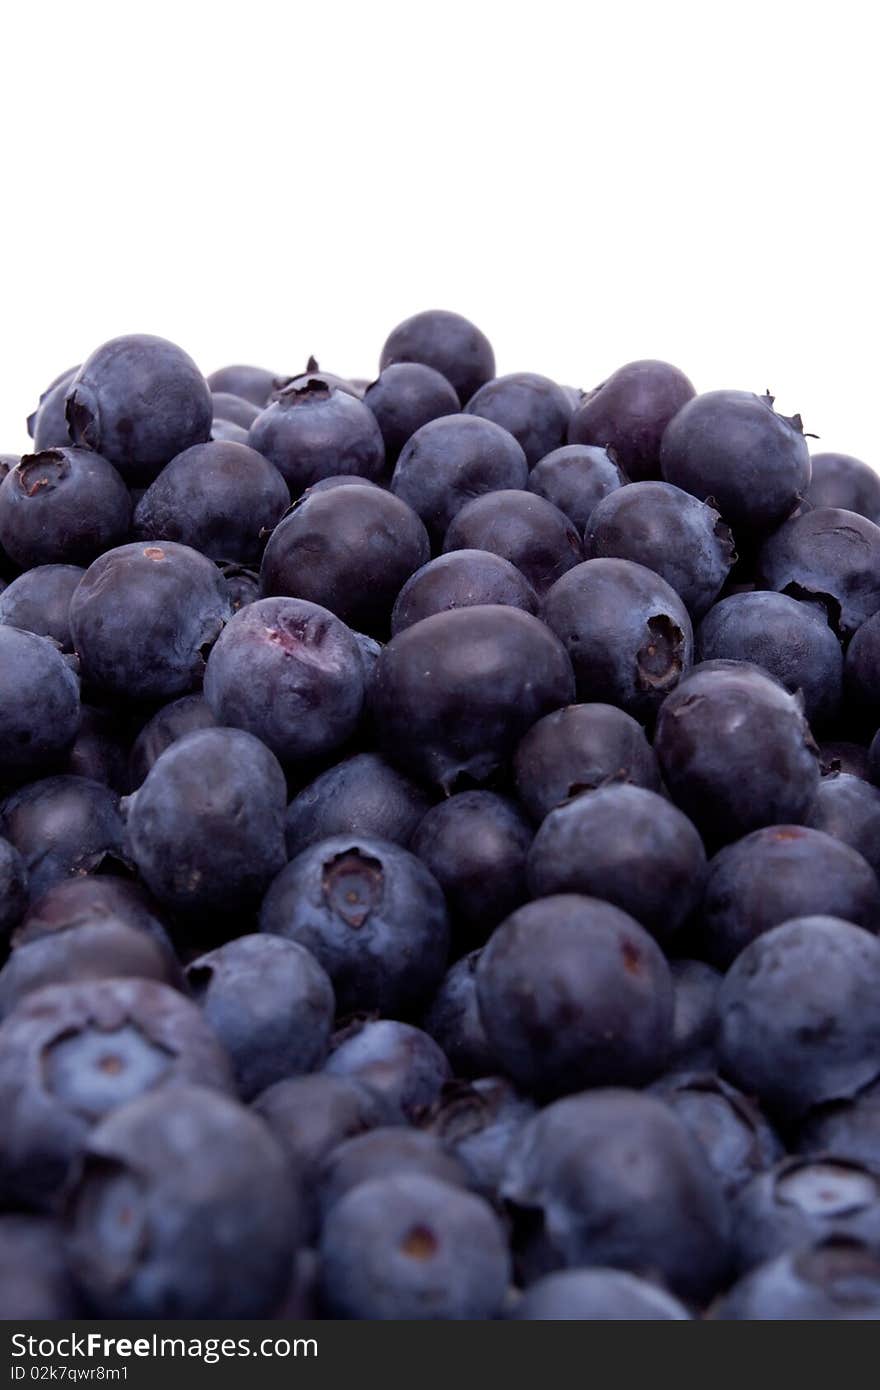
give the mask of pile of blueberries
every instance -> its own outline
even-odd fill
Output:
[[[388,337],[372,384],[322,372],[313,360],[294,378],[232,365],[205,379],[185,352],[158,337],[118,337],[50,385],[30,422],[34,452],[1,458],[0,521],[0,1307],[5,1318],[880,1319],[880,560],[880,476],[851,456],[810,452],[800,419],[777,414],[771,397],[724,389],[698,395],[684,373],[660,361],[631,362],[585,393],[528,372],[496,377],[489,340],[460,315],[431,310],[403,322]]]

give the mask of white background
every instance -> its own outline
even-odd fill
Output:
[[[727,386],[773,390],[785,412],[800,411],[825,448],[852,452],[877,464],[878,325],[877,76],[871,4],[629,3],[386,3],[130,3],[51,4],[6,5],[0,54],[2,133],[0,328],[0,452],[25,448],[24,419],[48,379],[118,332],[149,331],[177,340],[206,371],[238,359],[290,372],[314,352],[328,371],[372,376],[383,337],[398,320],[423,307],[449,307],[474,319],[494,342],[500,372],[528,368],[586,387],[634,356],[661,356],[686,369],[699,389]]]

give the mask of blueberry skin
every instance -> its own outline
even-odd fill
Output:
[[[66,416],[71,440],[75,444],[96,451],[118,468],[127,482],[149,482],[167,462],[189,447],[209,440],[213,410],[210,387],[190,357],[176,345],[151,335],[126,335],[103,344],[83,363],[70,385],[66,400]]]
[[[279,391],[250,427],[249,443],[252,448],[265,455],[283,475],[292,496],[324,477],[348,473],[379,481],[383,476],[385,461],[383,439],[374,415],[362,402],[324,377],[314,376],[293,381]]]
[[[331,1052],[323,1070],[329,1075],[359,1080],[376,1091],[399,1112],[409,1119],[416,1118],[437,1100],[443,1087],[451,1078],[451,1070],[447,1059],[434,1040],[421,1030],[404,1022],[381,1019],[354,1025]]]
[[[68,879],[57,883],[35,900],[15,935],[13,945],[22,945],[84,925],[109,923],[141,931],[158,943],[169,958],[174,959],[174,952],[168,933],[157,915],[154,903],[142,887],[130,880],[108,876],[93,876]]]
[[[245,398],[232,393],[212,391],[212,407],[214,419],[221,419],[238,425],[247,431],[262,410],[262,404],[258,406]]]
[[[32,773],[68,749],[76,736],[80,715],[79,685],[75,675],[54,644],[46,638],[0,624],[0,762],[5,776]],[[39,690],[39,703],[32,697]]]
[[[880,1075],[880,942],[862,928],[832,917],[812,916],[790,920],[759,937],[741,953],[728,972],[719,993],[720,1053],[724,1073],[738,1086],[784,1120],[799,1120],[812,1108],[833,1101],[849,1099]]]
[[[683,1072],[664,1077],[653,1086],[652,1091],[668,1104],[702,1146],[712,1169],[727,1194],[735,1194],[782,1158],[784,1150],[780,1140],[754,1103],[718,1076],[703,1072]]]
[[[314,844],[288,863],[265,894],[260,914],[261,931],[286,938],[308,949],[326,970],[334,985],[340,1014],[375,1010],[386,1014],[411,1013],[431,995],[444,974],[449,948],[449,931],[442,889],[420,860],[398,845],[364,837],[339,836]]]
[[[80,1155],[92,1125],[100,1118],[149,1089],[191,1082],[224,1090],[232,1089],[229,1061],[195,1005],[167,986],[145,979],[104,979],[49,986],[26,996],[0,1026],[0,1097],[9,1125],[0,1139],[0,1173],[6,1200],[46,1210],[56,1206],[72,1160]]]
[[[50,1218],[22,1213],[4,1213],[0,1218],[0,1301],[5,1319],[24,1322],[76,1319],[81,1312],[66,1264],[63,1235],[59,1224]]]
[[[834,1157],[789,1157],[753,1179],[739,1194],[733,1209],[732,1229],[734,1260],[742,1273],[764,1262],[827,1237],[847,1238],[863,1242],[876,1250],[880,1241],[880,1178],[870,1168]]]
[[[570,444],[554,450],[544,456],[531,470],[527,484],[528,490],[548,500],[567,516],[582,536],[594,509],[603,498],[622,486],[626,480],[615,461],[605,448],[590,445]]]
[[[521,372],[495,378],[484,385],[470,397],[465,408],[466,413],[493,421],[509,431],[519,442],[531,467],[551,451],[563,445],[572,413],[572,403],[563,389],[547,377],[528,372]]]
[[[727,843],[765,825],[801,822],[807,815],[819,784],[817,751],[798,700],[756,667],[744,662],[714,661],[701,664],[666,698],[660,710],[654,745],[662,775],[672,797],[711,844]]]
[[[662,1068],[672,1039],[673,989],[668,966],[658,946],[635,920],[609,903],[571,893],[542,898],[519,909],[497,928],[482,951],[477,967],[477,990],[480,1014],[489,1042],[505,1073],[524,1091],[549,1098],[591,1086],[645,1083]]]
[[[513,801],[490,791],[466,791],[450,797],[428,811],[411,840],[411,851],[422,860],[444,891],[459,944],[482,944],[496,924],[527,899],[526,860],[532,840],[533,830]]]
[[[27,871],[20,853],[10,841],[0,836],[0,939],[6,939],[25,915],[29,900]]]
[[[695,394],[693,385],[681,371],[668,363],[647,359],[626,364],[585,396],[571,418],[568,430],[568,443],[611,447],[628,478],[634,481],[660,477],[660,443],[667,426],[677,413]]]
[[[844,670],[844,678],[846,697],[851,713],[860,719],[867,718],[873,727],[880,718],[880,694],[877,689],[880,678],[880,611],[861,624],[854,634],[847,649]]]
[[[880,730],[878,730],[871,742],[868,751],[868,775],[872,784],[876,786],[880,786]]]
[[[663,433],[660,457],[662,476],[667,481],[706,502],[709,498],[735,532],[764,532],[786,520],[808,488],[811,474],[810,457],[799,416],[789,419],[774,412],[772,398],[741,391],[720,390],[698,395],[686,403],[670,422]]]
[[[657,760],[640,724],[628,714],[612,705],[594,703],[569,706],[547,715],[532,727],[518,746],[513,763],[517,795],[534,822],[539,825],[553,809],[579,793],[594,790],[610,782],[621,781],[659,792],[661,783]]]
[[[32,902],[52,886],[68,877],[129,867],[119,797],[106,786],[77,776],[61,775],[29,783],[6,798],[0,807],[0,816],[8,838],[20,853],[27,869]]]
[[[539,828],[528,855],[528,881],[532,897],[540,898],[559,893],[579,893],[609,902],[633,917],[663,945],[667,947],[700,903],[706,875],[706,858],[700,835],[686,816],[666,799],[644,788],[618,783],[581,794],[550,812]]]
[[[210,436],[210,442],[221,442],[234,443],[247,446],[249,433],[247,429],[231,421],[215,416],[212,420]]]
[[[252,1108],[267,1125],[288,1155],[294,1169],[302,1177],[304,1190],[313,1185],[319,1164],[342,1141],[376,1127],[404,1123],[399,1110],[377,1091],[352,1078],[335,1076],[320,1072],[286,1079],[271,1086],[256,1099]]]
[[[521,1094],[503,1077],[492,1075],[477,1078],[470,1083],[458,1080],[445,1087],[441,1097],[422,1122],[465,1165],[473,1188],[495,1202],[510,1152],[523,1127],[537,1112],[533,1102]]]
[[[710,863],[700,917],[699,942],[710,962],[726,970],[745,947],[764,933],[790,919],[803,916],[838,917],[872,931],[880,929],[880,885],[872,868],[856,850],[824,832],[798,825],[774,825],[755,831],[721,850]]]
[[[132,746],[129,761],[130,780],[134,791],[142,784],[160,756],[179,739],[198,730],[217,727],[203,694],[198,693],[181,697],[163,706],[145,723]]]
[[[702,1069],[714,1072],[716,1065],[716,1043],[718,1027],[717,999],[722,977],[720,973],[704,962],[690,959],[670,960],[674,991],[673,1037],[669,1061],[672,1069]]]
[[[233,616],[210,654],[204,680],[205,696],[216,722],[244,729],[260,738],[283,763],[296,763],[334,751],[354,733],[361,715],[365,684],[364,667],[356,638],[336,616],[320,606],[293,598],[268,598],[249,605]]]
[[[27,570],[9,585],[0,596],[0,623],[50,638],[65,652],[73,652],[73,641],[70,627],[69,610],[73,592],[85,572],[82,568],[73,565],[49,564]]]
[[[763,587],[780,591],[798,598],[812,598],[824,604],[831,624],[844,636],[850,635],[880,609],[880,527],[853,512],[832,508],[818,508],[793,517],[767,538],[758,555],[757,572]]]
[[[862,778],[846,773],[840,773],[823,777],[806,822],[811,827],[841,841],[864,857],[876,874],[880,874],[880,790]]]
[[[693,659],[693,632],[690,618],[679,596],[660,576],[626,559],[598,558],[581,563],[560,578],[546,595],[542,609],[544,621],[564,644],[573,664],[579,700],[613,703],[643,722],[652,721],[663,699],[689,670]]]
[[[880,1149],[880,1086],[875,1082],[849,1100],[822,1106],[811,1112],[797,1134],[796,1148],[799,1153],[810,1155],[832,1154],[836,1157],[875,1167]]]
[[[802,691],[805,714],[812,727],[819,728],[832,722],[838,713],[842,695],[843,655],[839,639],[829,625],[821,605],[801,601],[781,593],[759,590],[729,596],[718,602],[704,618],[696,634],[697,656],[700,661],[723,659],[752,662],[779,680],[791,694]]]
[[[41,396],[37,409],[27,420],[28,433],[33,440],[36,451],[66,446],[70,444],[66,415],[66,397],[69,387],[78,371],[78,367],[64,372],[48,386]]]
[[[842,773],[870,782],[868,749],[864,745],[841,740],[827,740],[820,745],[820,770],[823,779],[833,778]]]
[[[394,637],[380,655],[370,690],[370,704],[380,750],[403,770],[452,793],[464,778],[484,783],[508,760],[522,735],[541,716],[574,700],[574,681],[571,664],[562,643],[536,618],[510,607],[483,606],[439,613],[413,625]]]
[[[235,561],[221,560],[216,563],[223,579],[233,612],[238,612],[241,608],[259,599],[259,576],[257,571]]]
[[[423,1029],[432,1036],[446,1055],[456,1077],[485,1077],[497,1070],[497,1061],[489,1043],[479,1011],[476,989],[476,969],[480,954],[480,950],[474,950],[455,961],[439,985],[423,1021]]]
[[[324,1315],[337,1318],[383,1320],[483,1320],[498,1314],[510,1277],[510,1259],[500,1224],[487,1201],[428,1176],[402,1173],[368,1181],[354,1188],[331,1209],[323,1228],[320,1246],[320,1294]]]
[[[382,637],[388,636],[392,608],[401,588],[408,578],[430,559],[430,543],[423,523],[406,503],[375,486],[344,485],[314,493],[299,501],[275,529],[266,547],[261,568],[261,592],[263,596],[287,595],[318,603],[359,630]]]
[[[433,1134],[401,1126],[376,1128],[343,1141],[324,1159],[317,1178],[318,1200],[324,1218],[347,1193],[365,1182],[392,1176],[416,1174],[463,1189],[468,1187],[468,1174],[463,1164],[444,1148]]]
[[[172,541],[187,545],[212,559],[235,561],[243,564],[259,562],[264,546],[264,532],[272,531],[289,505],[290,497],[286,482],[271,462],[244,444],[214,441],[193,446],[171,460],[141,498],[134,512],[133,533],[141,541]]]
[[[236,364],[218,369],[207,376],[207,383],[212,393],[220,393],[237,397],[248,401],[261,410],[265,407],[276,388],[276,374],[266,369],[247,365]]]
[[[490,605],[510,606],[535,615],[539,606],[538,597],[523,573],[501,555],[482,550],[460,549],[437,556],[411,575],[399,591],[391,614],[391,633],[395,635],[423,619],[451,609]]]
[[[680,596],[693,619],[700,618],[712,606],[726,580],[735,557],[732,533],[714,508],[665,482],[645,481],[620,487],[597,504],[591,516],[584,537],[584,553],[587,558],[615,557],[634,561],[662,576]]]
[[[400,362],[385,367],[377,379],[368,386],[363,396],[364,403],[374,414],[382,434],[387,462],[393,465],[407,441],[420,428],[431,420],[460,412],[460,404],[457,393],[448,380],[433,368],[417,362]]]
[[[443,548],[445,553],[461,549],[498,553],[517,567],[540,597],[560,576],[583,559],[581,543],[575,527],[561,511],[543,498],[523,490],[502,490],[485,494],[468,502],[457,512],[446,532]]]
[[[127,794],[131,789],[128,773],[128,758],[130,747],[130,730],[125,720],[119,717],[117,713],[104,707],[83,705],[78,733],[62,768],[66,773],[101,783],[121,795]]]
[[[418,784],[401,774],[375,753],[367,752],[342,760],[321,774],[298,793],[289,804],[286,817],[286,839],[288,856],[292,858],[316,842],[337,835],[373,837],[407,847],[415,830],[432,803],[431,795]]]
[[[722,1191],[699,1144],[673,1112],[656,1097],[620,1089],[607,1089],[569,1097],[546,1107],[524,1127],[514,1145],[499,1193],[512,1206],[515,1242],[527,1284],[560,1267],[598,1266],[655,1271],[679,1297],[702,1302],[717,1290],[727,1271],[728,1208]]]
[[[812,455],[812,477],[805,499],[815,508],[836,508],[855,512],[880,525],[880,479],[874,469],[857,458],[844,454],[825,452]]]
[[[286,784],[282,770],[270,750],[248,733],[237,729],[220,728],[195,731],[176,741],[159,757],[140,789],[128,800],[127,841],[142,879],[160,902],[179,912],[232,914],[256,905],[285,862],[284,831]]]
[[[196,959],[187,968],[186,979],[209,1024],[232,1060],[238,1090],[243,1100],[250,1100],[275,1082],[317,1069],[326,1057],[335,1011],[334,992],[329,978],[314,956],[298,944],[275,937],[254,934],[241,936]]]
[[[476,326],[460,315],[442,310],[421,311],[399,324],[388,336],[381,352],[380,371],[398,362],[417,362],[435,369],[449,381],[457,393],[461,404],[465,405],[480,387],[495,375],[495,362],[493,350],[487,338]]]
[[[391,491],[410,505],[423,520],[433,541],[440,544],[455,514],[474,497],[500,490],[525,488],[528,476],[528,465],[522,448],[509,432],[493,422],[465,414],[456,414],[431,421],[417,430],[401,451],[391,479]]]
[[[655,1284],[621,1270],[594,1268],[562,1270],[546,1276],[531,1286],[517,1304],[512,1315],[516,1320],[589,1320],[606,1321],[689,1320],[690,1315],[682,1303]]]
[[[131,516],[131,499],[126,486],[116,469],[98,454],[80,448],[59,448],[27,455],[6,476],[0,489],[0,539],[6,552],[23,567],[48,564],[85,564],[126,537]]]
[[[90,566],[70,601],[71,628],[85,678],[109,694],[129,700],[164,700],[184,694],[202,682],[207,652],[232,614],[224,583],[214,564],[193,549],[170,542],[159,544],[131,543],[106,552]]]
[[[195,1085],[171,1093],[165,1090],[148,1093],[106,1118],[89,1136],[82,1168],[73,1186],[67,1220],[69,1264],[75,1280],[95,1316],[109,1318],[262,1318],[274,1314],[286,1290],[295,1253],[298,1211],[286,1156],[258,1118],[229,1098]]]
[[[880,1257],[857,1243],[833,1238],[805,1248],[789,1251],[746,1274],[712,1308],[709,1316],[714,1320],[791,1320],[814,1321],[880,1319]]]

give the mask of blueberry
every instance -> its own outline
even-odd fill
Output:
[[[374,415],[362,402],[324,377],[315,376],[293,381],[279,391],[250,427],[249,444],[272,462],[284,477],[293,496],[321,478],[346,473],[377,480],[383,475],[385,463],[383,439]]]
[[[541,825],[528,854],[528,880],[533,898],[560,893],[579,893],[610,902],[632,916],[665,946],[670,943],[700,903],[706,872],[705,852],[698,832],[683,813],[655,792],[619,782],[580,795],[551,811]]]
[[[799,1152],[810,1155],[832,1154],[841,1159],[846,1159],[876,1167],[880,1144],[880,1084],[873,1083],[850,1099],[818,1107],[809,1114],[798,1132],[796,1146]]]
[[[201,682],[208,652],[232,612],[221,577],[209,560],[188,547],[165,541],[160,545],[130,544],[106,551],[87,571],[71,600],[70,614],[73,636],[85,678],[109,694],[132,700],[164,699],[186,693]]]
[[[880,790],[860,777],[843,772],[823,777],[807,819],[807,825],[832,836],[854,849],[866,859],[876,874],[880,874]]]
[[[542,596],[559,577],[583,559],[580,539],[575,528],[564,514],[544,498],[523,490],[501,490],[487,493],[468,502],[457,512],[446,531],[443,549],[447,552],[463,549],[497,553],[512,563],[522,573],[538,595]]]
[[[680,1297],[702,1301],[717,1290],[727,1272],[727,1206],[721,1188],[701,1148],[678,1117],[656,1097],[611,1088],[566,1098],[547,1107],[523,1127],[511,1154],[500,1190],[514,1214],[514,1237],[526,1283],[558,1268],[605,1265],[637,1272],[651,1269]]]
[[[262,740],[283,763],[296,763],[328,753],[341,746],[356,730],[364,700],[364,668],[356,638],[336,616],[320,606],[293,598],[268,598],[249,605],[234,615],[211,653],[205,675],[205,695],[216,722],[247,730]]]
[[[263,402],[258,406],[245,398],[232,393],[212,391],[212,407],[214,418],[234,423],[247,430],[260,413]]]
[[[41,395],[37,409],[27,420],[28,435],[33,439],[36,450],[63,447],[70,443],[66,415],[66,392],[80,368],[76,367],[65,371],[53,380]]]
[[[735,557],[732,534],[714,508],[665,482],[645,481],[620,487],[598,502],[589,519],[584,538],[584,554],[589,558],[614,557],[634,561],[662,576],[679,595],[694,619],[705,614],[721,591]]]
[[[100,875],[67,879],[55,884],[33,902],[15,936],[14,944],[21,945],[84,925],[109,923],[138,930],[153,938],[173,961],[174,953],[167,931],[158,916],[153,902],[142,887],[130,880]]]
[[[477,790],[455,794],[428,811],[411,840],[412,851],[423,861],[444,891],[458,942],[481,945],[498,922],[527,899],[526,858],[532,839],[532,829],[514,802],[493,792]]]
[[[260,597],[259,576],[257,571],[237,562],[229,560],[219,560],[217,565],[222,577],[233,612],[237,612],[242,608],[256,601]]]
[[[286,1157],[258,1118],[230,1099],[197,1086],[184,1086],[173,1094],[167,1089],[144,1095],[106,1118],[89,1136],[84,1161],[69,1198],[68,1256],[73,1277],[95,1316],[106,1318],[255,1318],[273,1315],[284,1294],[295,1254],[298,1209]]]
[[[523,573],[502,556],[481,550],[459,549],[436,557],[414,573],[400,589],[392,610],[391,629],[393,635],[434,614],[458,608],[491,605],[510,606],[534,615],[538,610],[538,597]]]
[[[525,1091],[550,1097],[589,1086],[644,1083],[661,1069],[670,1047],[673,1011],[673,987],[667,963],[655,941],[632,918],[609,903],[573,894],[546,897],[520,908],[495,929],[477,964],[477,989],[480,1014],[491,1047],[505,1072]]]
[[[519,745],[514,758],[514,770],[518,797],[534,821],[539,824],[553,809],[581,792],[593,790],[610,782],[622,781],[654,791],[660,791],[660,776],[656,758],[640,724],[624,711],[610,705],[596,703],[569,706],[544,717],[531,728]]]
[[[870,781],[868,749],[862,743],[855,743],[844,740],[827,740],[820,745],[820,769],[822,778],[833,778],[841,773],[859,778],[866,781]]]
[[[861,1241],[876,1249],[880,1243],[880,1178],[867,1167],[835,1157],[787,1157],[770,1170],[755,1177],[739,1194],[734,1206],[732,1228],[734,1258],[741,1272],[793,1250],[832,1236]]]
[[[880,608],[880,527],[853,512],[825,507],[802,513],[783,525],[766,540],[758,556],[758,576],[764,587],[822,603],[833,626],[844,636],[850,635]]]
[[[392,607],[403,583],[430,558],[430,543],[423,523],[406,503],[377,487],[346,485],[314,493],[301,500],[276,528],[267,545],[261,568],[261,591],[264,596],[286,595],[319,603],[356,628],[381,636],[388,635]]]
[[[240,1095],[248,1101],[275,1082],[318,1068],[326,1056],[335,1010],[331,981],[312,954],[296,943],[264,935],[244,935],[196,959],[187,969],[187,981],[209,1024],[231,1058]]]
[[[548,378],[534,373],[522,372],[494,378],[485,384],[468,399],[466,413],[493,421],[509,431],[519,442],[531,467],[553,450],[563,446],[572,412],[572,403],[562,388]]]
[[[800,601],[787,595],[770,591],[758,591],[731,595],[715,605],[702,621],[696,635],[698,659],[702,661],[722,659],[751,662],[772,675],[792,693],[802,692],[807,721],[816,728],[829,725],[838,714],[842,693],[843,655],[839,640],[828,624],[825,612],[819,604]]]
[[[739,956],[724,979],[719,996],[720,1052],[723,1069],[733,1082],[783,1119],[799,1119],[815,1106],[849,1098],[880,1076],[880,942],[860,927],[831,917],[813,916],[790,920],[755,939]]]
[[[418,313],[399,324],[390,334],[382,349],[380,364],[382,370],[397,362],[417,362],[436,369],[452,384],[462,405],[466,404],[479,388],[494,376],[495,362],[493,350],[487,338],[476,326],[460,315],[443,310],[431,310]]]
[[[66,878],[96,872],[120,872],[129,866],[119,797],[108,787],[81,777],[60,775],[29,783],[6,798],[0,807],[0,815],[7,836],[20,853],[27,869],[31,900]]]
[[[710,500],[736,532],[763,532],[783,522],[803,497],[811,479],[810,458],[799,415],[789,419],[774,411],[772,398],[741,391],[720,390],[698,395],[687,402],[670,421],[663,434],[660,456],[663,479],[705,501]]]
[[[880,695],[877,690],[880,679],[880,611],[858,626],[849,644],[846,655],[844,673],[846,698],[851,715],[860,722],[867,721],[872,729],[880,718]]]
[[[66,418],[72,443],[96,451],[117,467],[128,482],[149,482],[165,464],[182,451],[209,438],[213,411],[210,388],[191,358],[177,346],[161,338],[144,335],[130,335],[111,340],[100,347],[83,363],[69,387],[66,402]]]
[[[516,1306],[513,1316],[519,1320],[638,1320],[687,1320],[691,1316],[680,1302],[656,1284],[622,1270],[594,1268],[563,1270],[547,1275],[529,1288]]]
[[[491,1318],[499,1313],[510,1275],[509,1257],[500,1223],[488,1204],[477,1196],[427,1176],[401,1173],[365,1182],[351,1190],[330,1211],[321,1236],[320,1288],[322,1304],[327,1317],[382,1320],[475,1320]]]
[[[652,1090],[671,1107],[702,1146],[713,1171],[728,1194],[735,1194],[757,1175],[763,1173],[782,1157],[783,1148],[780,1140],[754,1103],[719,1077],[710,1073],[686,1072],[663,1077]]]
[[[160,756],[141,787],[128,802],[128,842],[142,879],[161,902],[182,913],[230,915],[257,905],[264,891],[285,862],[284,827],[286,788],[283,773],[271,751],[251,735],[235,728],[200,729],[176,741]]]
[[[674,800],[712,843],[729,841],[767,824],[804,820],[819,783],[817,751],[798,700],[760,669],[745,662],[713,661],[698,666],[664,701],[659,715],[654,746],[665,782]]]
[[[174,742],[188,734],[199,730],[215,727],[215,722],[203,694],[199,693],[180,697],[164,705],[146,722],[132,745],[129,763],[131,780],[134,790],[142,784],[158,759]]]
[[[868,773],[869,779],[873,785],[880,786],[880,730],[878,730],[871,742],[868,751]]]
[[[627,476],[634,481],[659,477],[661,440],[667,426],[680,409],[694,397],[694,388],[686,376],[674,366],[661,361],[641,360],[626,364],[584,396],[569,422],[568,439],[570,443],[612,447]]]
[[[534,1103],[519,1093],[506,1078],[491,1075],[478,1078],[469,1083],[459,1080],[446,1085],[441,1096],[421,1122],[466,1166],[473,1187],[494,1201],[513,1145],[526,1122],[537,1112]]]
[[[0,764],[5,775],[33,773],[69,748],[76,735],[80,714],[79,688],[75,675],[52,642],[45,638],[0,623]],[[39,691],[39,702],[33,699],[33,691]]]
[[[210,436],[210,442],[220,442],[233,443],[248,446],[249,430],[231,421],[215,416],[212,420]]]
[[[838,508],[858,513],[876,524],[880,524],[880,481],[875,470],[866,463],[849,455],[825,452],[812,455],[812,476],[806,499],[814,508]]]
[[[832,1238],[807,1247],[789,1251],[746,1274],[713,1307],[710,1316],[717,1320],[877,1320],[880,1316],[880,1257],[856,1242]]]
[[[7,553],[24,567],[52,564],[87,564],[104,551],[126,538],[131,515],[131,497],[118,471],[99,454],[80,448],[58,448],[23,456],[18,466],[9,472],[0,487],[0,539]]]
[[[117,711],[100,706],[83,705],[77,734],[64,765],[64,771],[71,775],[100,782],[122,796],[131,790],[128,770],[128,760],[130,748],[130,730],[125,719],[120,717]]]
[[[66,1262],[63,1236],[60,1226],[51,1218],[28,1214],[4,1213],[0,1218],[0,1305],[5,1319],[21,1322],[76,1319],[80,1312]]]
[[[401,1126],[376,1128],[343,1141],[323,1161],[316,1182],[320,1205],[324,1218],[347,1193],[363,1183],[376,1179],[407,1174],[421,1175],[459,1188],[468,1187],[468,1174],[463,1164],[444,1148],[435,1135]]]
[[[480,951],[475,950],[455,961],[438,987],[423,1022],[423,1027],[435,1040],[446,1055],[457,1077],[483,1077],[497,1070],[497,1061],[489,1043],[479,1010],[476,988],[476,969]]]
[[[394,637],[380,656],[370,692],[371,707],[381,751],[404,770],[440,786],[448,795],[469,780],[471,785],[489,780],[509,757],[522,735],[544,713],[571,702],[575,693],[571,664],[561,642],[533,616],[507,606],[482,606],[437,614],[413,625]]]
[[[385,366],[377,379],[368,386],[363,397],[364,403],[374,414],[382,434],[387,462],[393,466],[407,441],[422,426],[432,420],[447,415],[460,413],[460,405],[457,393],[448,380],[433,368],[417,362],[401,362]]]
[[[625,481],[617,464],[607,450],[597,446],[573,444],[556,449],[545,455],[531,470],[528,481],[528,490],[541,496],[556,506],[569,518],[580,534],[584,532],[595,507],[603,498],[622,486]]]
[[[28,891],[27,871],[23,860],[17,848],[8,840],[0,836],[0,938],[7,938],[21,920],[27,909],[29,896]]]
[[[0,623],[51,638],[64,653],[74,651],[69,612],[72,595],[85,571],[78,566],[62,564],[48,564],[29,569],[10,584],[0,596]]]
[[[349,1078],[361,1081],[380,1093],[387,1101],[409,1118],[416,1117],[436,1101],[443,1086],[452,1076],[446,1056],[430,1036],[414,1026],[394,1020],[377,1020],[356,1024],[342,1035],[325,1065],[325,1072],[332,1076]]]
[[[492,422],[464,413],[439,418],[421,427],[405,445],[398,459],[391,481],[392,492],[410,505],[423,520],[433,540],[440,542],[457,512],[473,498],[499,490],[525,488],[528,475],[528,465],[522,448],[509,432]]]
[[[774,825],[755,831],[721,850],[710,863],[700,918],[698,941],[709,960],[726,970],[744,948],[765,932],[790,919],[807,915],[837,917],[872,930],[880,929],[880,886],[873,870],[856,850],[824,832],[798,825]]]
[[[598,558],[577,565],[555,583],[544,599],[543,620],[565,645],[574,666],[579,700],[613,703],[642,721],[652,721],[661,702],[692,666],[693,636],[690,619],[680,598],[666,581],[642,566],[624,559]]]
[[[672,1047],[669,1060],[673,1068],[703,1069],[714,1070],[716,1062],[716,1042],[718,1026],[717,999],[722,977],[714,968],[701,961],[682,958],[670,961],[674,990],[674,1007]]]
[[[195,1005],[167,986],[145,979],[99,979],[49,986],[26,996],[0,1025],[0,1099],[8,1124],[0,1138],[0,1178],[6,1199],[41,1208],[55,1205],[72,1160],[80,1155],[93,1123],[148,1090],[191,1082],[227,1090],[232,1083],[228,1059]]]
[[[217,369],[206,378],[210,389],[213,393],[230,394],[248,401],[261,410],[268,402],[276,386],[276,374],[263,368],[246,365],[234,365]]]
[[[407,846],[413,833],[432,802],[427,791],[392,767],[376,753],[366,752],[344,759],[325,771],[300,791],[288,805],[286,820],[287,853],[292,858],[318,841],[340,835],[367,836]]]
[[[258,563],[264,547],[264,532],[272,531],[291,501],[285,480],[271,462],[244,444],[217,441],[194,445],[169,462],[138,503],[134,514],[133,532],[141,541],[172,541],[187,545],[216,561],[222,559],[244,563]]]
[[[265,1122],[287,1153],[294,1169],[301,1176],[305,1190],[312,1186],[320,1161],[346,1139],[377,1127],[403,1123],[400,1111],[380,1093],[352,1078],[315,1073],[281,1080],[270,1087],[254,1102],[254,1110]]]

